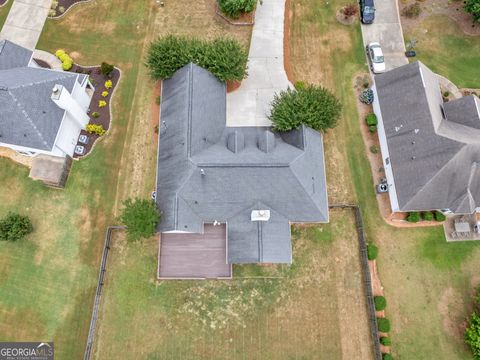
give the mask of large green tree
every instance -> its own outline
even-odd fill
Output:
[[[473,16],[474,21],[479,22],[480,22],[480,0],[466,0],[464,6],[465,11],[469,13]]]
[[[320,86],[309,85],[305,86],[300,86],[296,89],[288,89],[275,95],[272,105],[272,109],[269,118],[277,131],[288,131],[297,128],[303,124],[317,130],[324,130],[335,127],[341,112],[342,106],[336,97],[327,89]]]
[[[0,241],[16,241],[21,239],[33,231],[33,227],[29,218],[25,216],[15,213],[9,213],[6,217],[0,220]]]
[[[160,215],[154,202],[150,200],[135,198],[137,199],[128,199],[123,202],[124,207],[120,217],[121,222],[127,227],[127,237],[129,241],[134,241],[143,238],[148,238],[156,233],[156,227],[160,220]]]

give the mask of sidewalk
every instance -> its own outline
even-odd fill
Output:
[[[275,93],[293,86],[288,80],[284,67],[284,56],[283,49],[285,0],[263,0],[263,4],[258,3],[255,16],[255,24],[253,28],[248,63],[248,77],[242,83],[239,89],[227,95],[227,126],[268,126],[272,124],[267,117],[270,110],[270,105]]]
[[[14,0],[14,1],[4,25],[0,33],[0,39],[6,39],[32,50],[35,48],[41,33],[51,5],[51,0]]]

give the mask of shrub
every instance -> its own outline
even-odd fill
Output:
[[[86,131],[91,134],[95,134],[99,136],[103,136],[104,135],[106,131],[103,127],[102,125],[92,124],[88,124],[86,127]]]
[[[381,337],[380,339],[380,343],[385,346],[390,346],[391,344],[391,339],[388,337]]]
[[[222,12],[231,18],[236,19],[243,13],[249,13],[253,11],[258,0],[218,0],[219,7]]]
[[[384,310],[386,308],[387,304],[385,297],[381,296],[375,296],[374,299],[375,309],[378,311]]]
[[[419,212],[409,212],[406,219],[409,222],[416,223],[420,221],[420,216]]]
[[[127,227],[127,239],[130,241],[134,241],[143,238],[148,238],[156,233],[156,227],[160,219],[160,215],[157,210],[155,203],[149,200],[141,199],[128,199],[123,203],[124,207],[120,217],[121,222]]]
[[[346,18],[357,15],[358,9],[358,8],[356,4],[354,3],[350,3],[352,4],[345,5],[343,9],[343,13]]]
[[[58,57],[61,62],[70,61],[72,60],[68,54],[64,52],[62,53],[58,56]]]
[[[370,126],[368,127],[369,131],[369,132],[374,133],[377,131],[377,126],[375,125]]]
[[[422,213],[422,218],[426,221],[432,221],[434,217],[434,215],[431,211],[427,211]]]
[[[365,120],[368,126],[376,126],[378,123],[376,115],[374,113],[370,113],[366,116]]]
[[[156,80],[169,78],[179,69],[191,62],[196,64],[210,71],[221,81],[236,80],[241,81],[246,75],[246,67],[248,56],[246,52],[236,40],[220,38],[209,42],[192,38],[180,37],[170,35],[157,39],[151,44],[147,52],[146,65],[149,69],[151,77]]]
[[[50,9],[48,12],[48,16],[51,17],[57,16],[56,15],[56,10],[54,9]]]
[[[114,65],[109,64],[105,62],[102,62],[101,65],[100,70],[101,74],[105,76],[105,77],[109,77],[113,71],[114,69]]]
[[[104,85],[106,89],[108,89],[112,88],[113,85],[111,80],[106,80],[108,81],[105,81]]]
[[[305,82],[301,81],[296,81],[298,82],[295,82],[294,86],[296,90],[302,90],[306,88],[306,86]]]
[[[59,10],[60,13],[64,13],[65,11],[65,7],[63,6],[59,6],[58,10]]]
[[[390,330],[390,321],[386,318],[377,318],[378,328],[379,331],[381,332],[388,333]]]
[[[51,5],[51,9],[55,10],[57,8],[58,4],[58,0],[52,0]]]
[[[0,241],[16,241],[22,239],[33,231],[33,227],[30,220],[27,216],[23,216],[19,214],[10,212],[6,217],[0,220]]]
[[[443,93],[443,97],[448,98],[450,94],[450,92],[448,91],[444,91]]]
[[[468,322],[468,325],[465,331],[464,337],[465,339],[465,343],[469,345],[471,349],[475,359],[480,359],[480,315],[474,312],[471,316]]]
[[[155,100],[155,104],[158,105],[160,105],[161,101],[161,97],[160,96],[156,96]]]
[[[62,62],[62,69],[66,71],[70,70],[72,68],[73,64],[74,63],[70,60],[71,61],[66,61]]]
[[[107,102],[103,100],[99,100],[99,107],[101,108],[106,106],[107,104]]]
[[[392,355],[388,353],[384,353],[383,355],[382,353],[382,360],[393,360],[393,356]]]
[[[371,145],[373,146],[370,146],[370,149],[371,153],[376,154],[379,152],[379,148],[375,145]]]
[[[377,258],[378,254],[378,247],[373,244],[368,244],[367,247],[367,254],[368,260],[374,260]]]
[[[97,118],[101,115],[97,112],[93,112],[92,115],[92,117]]]
[[[438,211],[437,210],[434,214],[434,219],[439,222],[445,221],[446,218],[444,214]]]
[[[374,98],[374,94],[372,89],[367,89],[362,91],[359,97],[360,101],[368,105],[373,103]]]
[[[61,49],[59,49],[55,52],[55,56],[60,59],[60,57],[64,55],[65,53],[65,51]]]
[[[102,97],[107,97],[109,93],[107,92],[109,91],[103,91],[101,94]]]
[[[340,115],[342,106],[335,96],[327,89],[320,86],[309,85],[303,89],[296,90],[288,89],[275,95],[272,104],[272,109],[269,118],[277,131],[288,131],[297,128],[303,124],[317,130],[324,130],[328,128],[334,128]]]
[[[479,22],[480,22],[480,0],[466,0],[464,4],[464,9],[465,11],[473,16],[474,21]]]
[[[402,12],[403,15],[409,18],[416,18],[420,15],[422,11],[421,7],[418,3],[414,3],[405,7]]]

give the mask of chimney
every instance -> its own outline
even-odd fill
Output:
[[[68,112],[73,118],[81,128],[85,128],[89,121],[89,117],[85,111],[72,96],[68,90],[61,85],[57,84],[53,88],[51,98],[60,108]]]

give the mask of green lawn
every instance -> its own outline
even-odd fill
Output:
[[[5,5],[1,7],[0,8],[0,31],[6,19],[9,11],[13,3],[13,0],[9,0],[9,2]]]
[[[404,34],[407,42],[414,37],[417,41],[417,45],[415,49],[417,52],[417,58],[423,62],[434,71],[448,78],[452,81],[459,87],[476,88],[480,88],[480,71],[478,70],[480,66],[480,37],[470,36],[464,34],[453,20],[445,16],[431,16],[422,22],[415,28]]]

